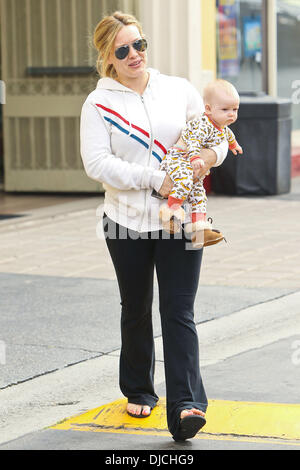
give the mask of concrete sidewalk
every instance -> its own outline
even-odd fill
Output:
[[[27,208],[8,200],[6,214],[12,217],[0,220],[0,295],[1,299],[0,340],[5,347],[5,363],[0,363],[0,449],[33,448],[74,448],[131,449],[133,437],[139,449],[174,449],[174,444],[164,435],[132,435],[127,433],[101,434],[101,440],[97,433],[43,429],[65,419],[105,405],[121,397],[118,387],[119,321],[119,296],[115,275],[104,240],[101,225],[102,197],[52,198],[49,205],[28,200]],[[300,289],[300,178],[294,178],[291,194],[269,197],[233,197],[209,195],[209,215],[213,217],[215,227],[223,231],[228,242],[205,249],[195,312],[199,332],[202,372],[208,395],[211,399],[297,404],[299,400],[300,356],[297,349],[300,338],[300,304],[298,296]],[[210,436],[204,434],[186,449],[215,448],[299,448],[300,438],[286,441],[269,434],[268,442],[227,439],[223,440],[212,431]],[[157,357],[156,378],[158,394],[165,396],[163,361],[156,286],[153,313]]]
[[[201,274],[201,285],[227,286],[300,288],[299,212],[300,194],[300,178],[293,178],[292,183],[292,192],[288,195],[260,197],[235,197],[210,195],[208,206],[208,213],[213,219],[215,227],[221,229],[225,235],[228,243],[220,244],[205,250]],[[65,204],[63,197],[49,206],[10,213],[14,218],[3,219],[0,223],[0,272],[6,273],[106,279],[116,279],[102,233],[101,220],[103,197],[75,198]]]

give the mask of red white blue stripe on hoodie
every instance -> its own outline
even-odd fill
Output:
[[[115,111],[100,104],[96,104],[96,106],[102,109],[105,113],[103,117],[108,122],[115,126],[120,130],[141,144],[146,148],[149,149],[149,144],[145,140],[145,136],[149,139],[150,135],[147,131],[131,123],[123,117]],[[167,152],[165,148],[159,141],[155,139],[154,142],[157,151],[152,150],[153,156],[161,163],[162,159]],[[124,125],[131,127],[144,136],[144,137],[140,137],[140,136],[129,132],[129,131]],[[119,122],[114,119],[118,118]],[[159,155],[158,151],[162,155]],[[120,125],[120,121],[122,122]]]

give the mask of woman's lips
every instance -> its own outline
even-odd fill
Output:
[[[133,62],[130,64],[129,65],[130,67],[135,68],[139,67],[139,66],[142,62],[142,60],[138,60],[138,61]]]

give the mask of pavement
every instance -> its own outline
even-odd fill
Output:
[[[206,426],[194,439],[178,444],[172,440],[166,428],[164,367],[156,283],[153,310],[153,318],[156,352],[155,388],[161,399],[149,419],[139,420],[128,417],[125,411],[125,401],[118,387],[118,365],[120,346],[120,301],[115,275],[102,232],[101,221],[103,195],[0,195],[0,450],[89,450],[103,450],[116,460],[122,451],[138,451],[191,453],[200,450],[300,450],[300,411],[299,396],[300,362],[300,177],[294,177],[290,194],[261,197],[245,197],[209,195],[208,208],[216,227],[225,234],[227,242],[205,249],[198,292],[195,304],[195,317],[199,336],[201,370],[209,401]]]

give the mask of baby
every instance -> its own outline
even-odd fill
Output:
[[[185,232],[190,233],[194,247],[200,248],[220,242],[224,237],[219,231],[212,228],[210,219],[206,220],[206,206],[207,198],[203,183],[205,176],[200,178],[194,183],[192,170],[202,168],[204,163],[199,154],[201,149],[214,147],[226,139],[229,144],[229,149],[236,155],[244,152],[237,142],[233,133],[227,126],[233,123],[237,120],[240,99],[237,91],[233,85],[224,80],[218,79],[209,84],[204,90],[203,97],[205,108],[205,112],[198,118],[188,122],[177,143],[169,149],[162,162],[160,168],[168,173],[174,184],[166,204],[161,205],[160,216],[164,230],[173,233],[179,232],[185,217],[185,212],[181,205],[186,201],[190,204],[191,214],[191,222],[185,226]]]

